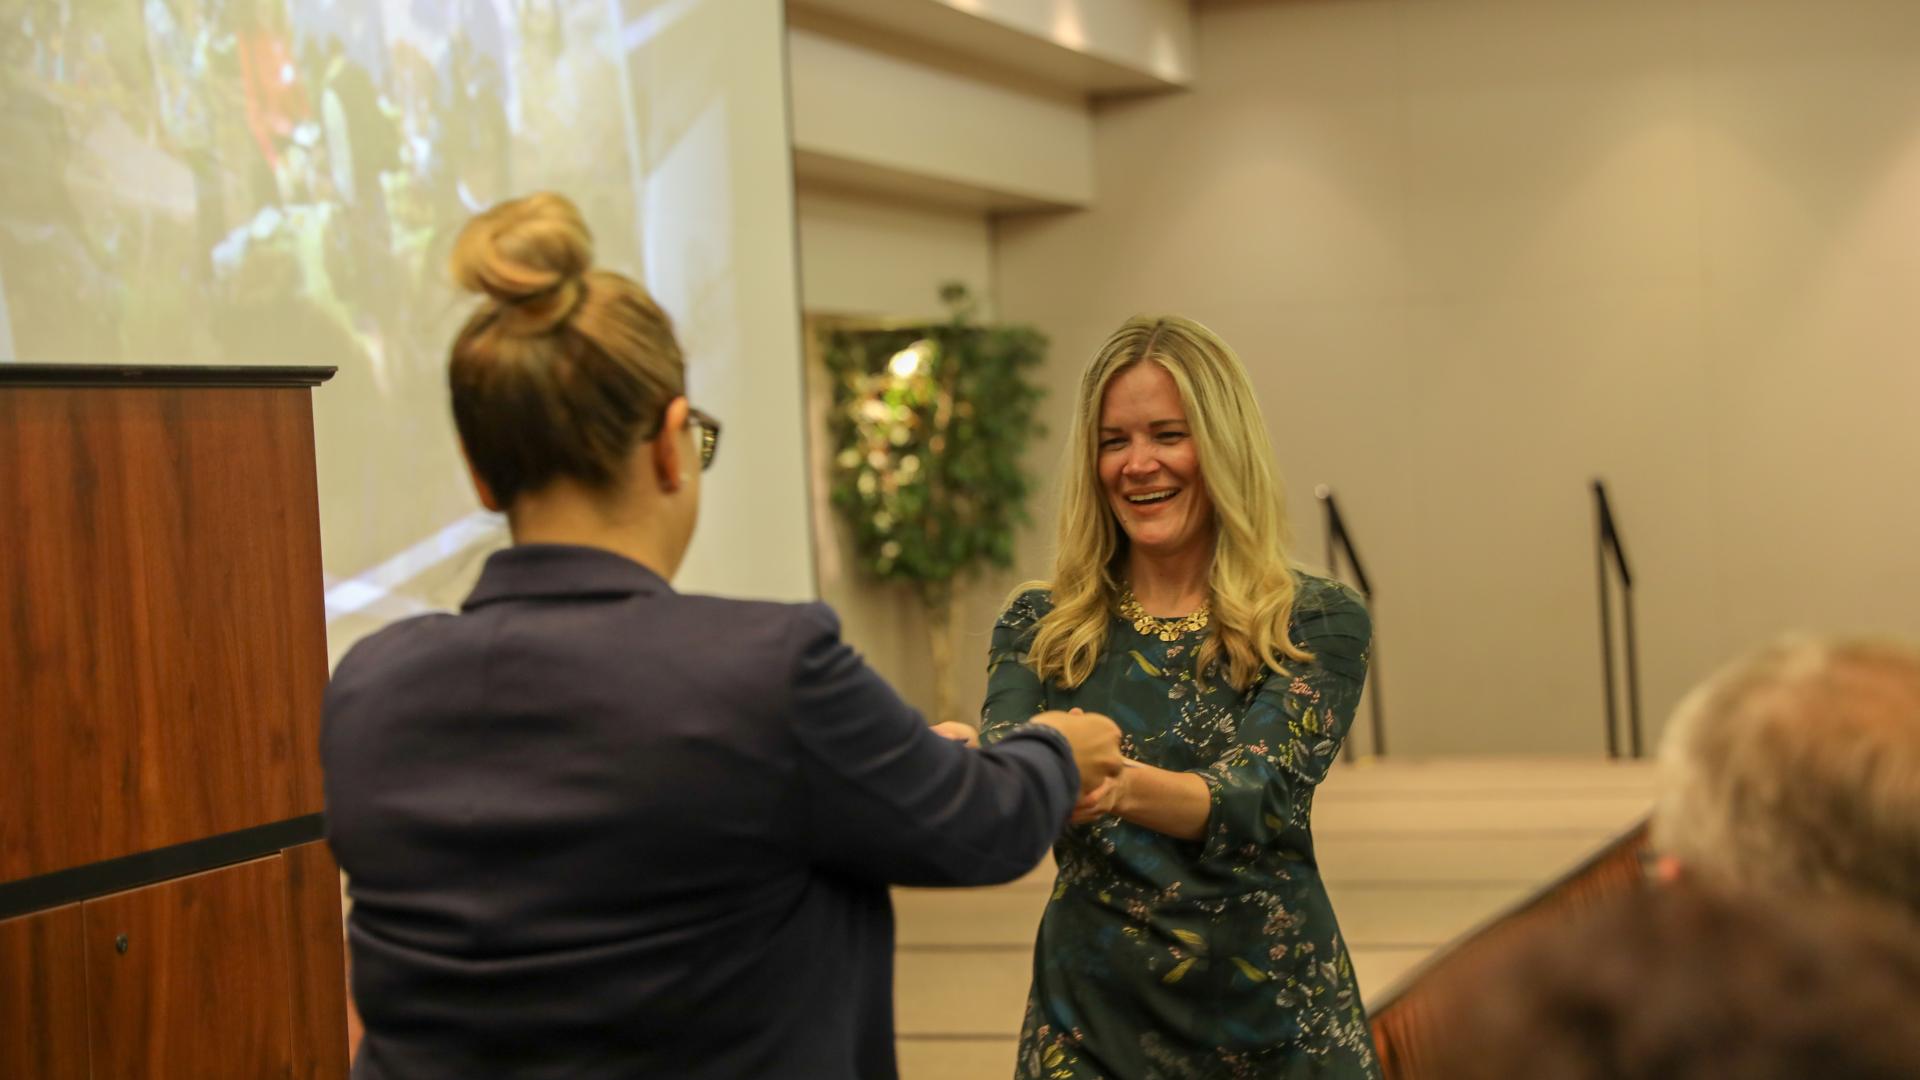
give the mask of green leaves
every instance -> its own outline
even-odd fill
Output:
[[[942,324],[886,330],[837,330],[828,334],[823,355],[835,382],[828,429],[834,448],[830,500],[852,532],[859,559],[878,578],[918,583],[945,582],[984,563],[1004,567],[1012,564],[1015,528],[1029,521],[1024,504],[1032,486],[1021,461],[1031,438],[1041,430],[1033,416],[1040,394],[1025,375],[1044,358],[1046,339],[1028,327],[981,327],[972,322],[973,303],[963,286],[949,285],[941,291],[954,316]]]

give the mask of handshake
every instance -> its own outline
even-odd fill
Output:
[[[1075,823],[1080,823],[1088,809],[1098,805],[1102,811],[1110,812],[1109,804],[1118,788],[1118,780],[1128,761],[1121,755],[1119,730],[1111,719],[1103,715],[1075,710],[1069,712],[1049,711],[1033,716],[1031,723],[1052,727],[1065,737],[1071,748],[1080,775],[1081,799],[1074,816]],[[934,733],[973,746],[978,746],[978,734],[971,726],[957,722],[947,722],[933,726]]]

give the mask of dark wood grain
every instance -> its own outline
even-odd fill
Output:
[[[81,906],[75,904],[0,922],[0,1076],[15,1080],[81,1080],[89,1076],[87,1009]]]
[[[197,1080],[254,1080],[292,1075],[291,956],[285,859],[278,855],[87,902],[83,906],[93,1076],[103,1077],[193,1077]]]
[[[326,666],[310,393],[301,389],[0,387],[0,522],[6,522],[6,557],[0,559],[0,687],[7,688],[0,746],[9,781],[0,786],[0,880],[26,877],[321,810],[316,729]]]
[[[293,1076],[302,1080],[341,1080],[347,1075],[349,1046],[340,873],[325,842],[316,842],[285,850],[291,958]]]

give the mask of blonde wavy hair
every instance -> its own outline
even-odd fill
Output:
[[[1288,633],[1296,594],[1282,490],[1267,429],[1245,369],[1230,347],[1205,326],[1177,316],[1136,316],[1112,333],[1083,374],[1066,455],[1053,580],[1022,586],[1051,589],[1053,609],[1038,622],[1027,662],[1038,675],[1073,688],[1091,674],[1106,641],[1109,620],[1121,594],[1126,544],[1098,476],[1099,418],[1106,387],[1119,373],[1141,362],[1154,362],[1167,371],[1178,388],[1213,509],[1215,548],[1209,576],[1211,629],[1195,658],[1199,672],[1224,662],[1230,684],[1244,692],[1265,669],[1286,673],[1285,660],[1308,662],[1312,656],[1292,641]]]

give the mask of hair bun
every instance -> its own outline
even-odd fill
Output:
[[[561,322],[578,305],[583,277],[592,266],[593,238],[576,205],[562,194],[544,192],[500,203],[469,221],[457,238],[450,259],[450,272],[456,284],[469,291],[483,294],[512,309],[509,328],[521,333],[542,333]]]

